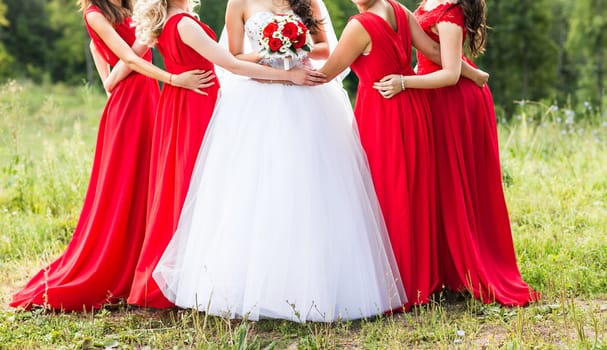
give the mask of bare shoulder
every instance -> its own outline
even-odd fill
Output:
[[[110,22],[101,12],[97,11],[90,11],[85,14],[85,19],[88,24],[93,30],[99,34],[102,31],[106,31],[113,27]]]
[[[310,3],[311,8],[313,12],[313,14],[316,19],[320,19],[321,15],[321,9],[320,0],[311,0]]]
[[[177,30],[181,38],[186,42],[195,41],[199,41],[206,38],[207,36],[206,32],[202,28],[200,24],[194,19],[189,16],[182,16],[179,20],[177,24]]]
[[[364,39],[369,38],[369,34],[362,23],[355,17],[354,17],[349,20],[344,29],[342,33],[342,37],[346,37]]]
[[[87,22],[91,23],[94,22],[100,22],[98,21],[108,22],[108,21],[104,15],[101,12],[97,11],[90,11],[85,14],[85,15]]]
[[[228,0],[226,9],[228,10],[235,11],[239,11],[241,12],[245,10],[248,5],[248,0]]]
[[[177,26],[179,30],[192,28],[193,27],[199,27],[199,26],[196,21],[192,18],[188,16],[182,16],[179,20]]]

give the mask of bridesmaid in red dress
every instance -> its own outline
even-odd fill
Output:
[[[480,88],[468,79],[460,79],[455,86],[429,90],[428,96],[431,108],[437,158],[439,204],[438,208],[439,256],[441,260],[441,276],[447,287],[453,290],[467,290],[485,303],[497,302],[508,306],[523,306],[540,297],[523,281],[517,265],[508,214],[502,186],[495,112],[491,93],[488,86]],[[462,58],[462,44],[466,39],[469,50],[474,56],[483,52],[485,40],[485,1],[455,0],[428,0],[422,2],[415,15],[424,31],[441,46],[441,50],[451,47],[461,48],[456,54]],[[418,74],[434,74],[442,67],[432,62],[422,54],[418,52]]]
[[[426,36],[408,11],[400,4],[392,0],[354,0],[361,14],[353,16],[345,28],[336,48],[324,67],[320,69],[331,79],[348,64],[357,75],[359,82],[355,108],[355,114],[363,147],[366,151],[376,190],[390,237],[395,256],[409,301],[405,308],[428,302],[430,295],[441,287],[438,266],[436,230],[436,172],[430,108],[424,90],[407,90],[401,93],[379,93],[375,84],[388,73],[397,72],[404,75],[415,75],[411,66],[412,44],[421,51],[433,54],[439,62],[438,46]],[[422,82],[428,86],[438,86],[447,84],[444,77],[434,77]],[[464,72],[477,78],[478,73],[466,65]],[[462,63],[459,59],[453,64],[458,66],[455,79],[459,76]],[[413,86],[419,82],[410,82]]]
[[[437,154],[437,170],[442,174],[451,174],[439,177],[439,239],[446,244],[440,244],[441,270],[443,279],[448,287],[455,290],[468,290],[476,297],[487,303],[495,302],[514,306],[525,305],[539,297],[523,280],[517,266],[509,220],[502,186],[497,137],[496,120],[491,93],[488,86],[480,89],[466,79],[461,79],[457,85],[447,88],[431,90],[429,96],[432,108]],[[473,55],[482,53],[485,40],[485,2],[430,0],[422,3],[415,13],[424,31],[442,45],[461,45],[468,35],[468,46]],[[418,69],[420,74],[428,74],[441,69],[420,53]],[[459,38],[449,34],[457,30]]]
[[[101,118],[92,172],[82,211],[71,241],[62,256],[36,274],[23,289],[14,295],[10,306],[28,309],[35,306],[68,311],[80,311],[94,309],[127,297],[130,291],[132,280],[145,231],[152,124],[159,96],[159,91],[156,79],[193,89],[208,87],[206,74],[200,71],[191,71],[175,76],[156,67],[151,62],[151,53],[146,46],[135,43],[135,31],[131,24],[132,5],[130,1],[84,0],[80,3],[84,11],[84,20],[92,41],[91,48],[98,72],[103,81],[113,76],[115,86]],[[116,66],[119,60],[128,61],[130,68],[110,70],[110,66]],[[144,73],[155,79],[150,79],[136,72],[131,72],[131,68]]]
[[[125,77],[117,85],[107,102],[100,123],[92,172],[82,211],[72,238],[63,255],[35,275],[22,290],[15,294],[10,306],[28,308],[35,306],[72,311],[80,311],[98,308],[107,303],[112,303],[128,295],[137,258],[145,229],[145,220],[152,121],[159,95],[159,89],[156,81],[134,72]],[[103,80],[109,73],[109,65],[114,66],[120,59],[90,25],[88,19],[91,14],[98,15],[110,23],[115,37],[127,46],[135,43],[135,33],[130,20],[130,3],[113,3],[106,1],[82,1],[87,29],[91,37],[98,70]],[[151,61],[149,50],[143,50],[144,60]]]
[[[204,91],[209,95],[202,95],[186,89],[169,86],[163,89],[155,118],[150,177],[150,193],[147,204],[147,223],[144,242],[139,257],[128,303],[141,306],[159,308],[172,307],[172,303],[165,298],[152,277],[152,273],[176,229],[190,181],[191,176],[202,140],[212,115],[218,95],[219,83],[215,77],[215,84]],[[320,73],[302,69],[280,70],[237,59],[215,41],[216,37],[211,28],[199,21],[189,13],[190,5],[189,0],[138,0],[133,18],[140,23],[137,28],[137,37],[149,45],[156,44],[163,57],[168,72],[178,73],[193,69],[214,70],[214,63],[234,73],[261,79],[291,81],[296,84],[315,85],[315,81],[324,82]],[[167,16],[158,16],[161,12]]]

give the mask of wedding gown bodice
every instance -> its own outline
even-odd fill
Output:
[[[266,11],[254,13],[246,22],[245,27],[246,39],[248,39],[253,52],[260,52],[262,49],[261,42],[263,29],[272,19],[274,15],[273,13]],[[258,63],[277,68],[283,68],[284,64],[283,58],[274,55],[269,57],[269,56],[264,58]],[[298,50],[298,55],[294,55],[291,60],[290,67],[300,66],[307,58],[307,53],[302,50]]]

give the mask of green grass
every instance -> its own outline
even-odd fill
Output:
[[[499,125],[504,180],[520,269],[525,279],[542,293],[542,301],[525,308],[505,308],[495,305],[484,305],[466,296],[451,294],[438,295],[433,303],[405,314],[368,320],[330,324],[296,324],[284,321],[241,322],[222,319],[187,310],[146,310],[120,305],[94,313],[56,314],[41,311],[15,312],[7,306],[11,295],[35,272],[59,254],[69,240],[79,214],[92,160],[97,124],[105,99],[101,92],[88,87],[40,86],[10,83],[0,89],[0,349],[31,349],[44,348],[67,349],[266,349],[405,348],[446,349],[607,349],[607,118],[591,108],[574,112],[566,108],[534,103],[521,104],[512,120]]]

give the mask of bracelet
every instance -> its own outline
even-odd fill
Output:
[[[173,78],[173,74],[171,72],[169,78],[168,83],[170,84],[168,85],[173,85],[172,78]]]
[[[401,85],[401,91],[404,91],[405,89],[404,76],[402,75],[400,75]]]

